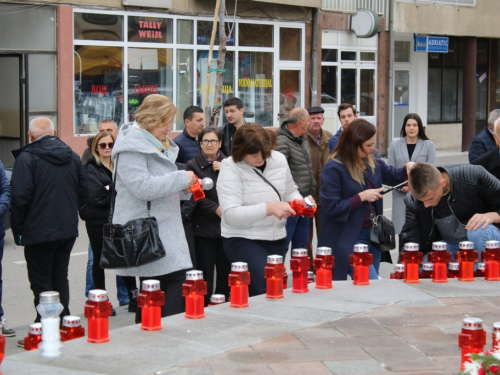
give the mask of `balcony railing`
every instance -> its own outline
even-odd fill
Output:
[[[386,0],[323,0],[323,4],[322,9],[326,11],[331,11],[351,13],[355,13],[359,9],[368,9],[373,11],[381,15],[385,15],[386,5]]]

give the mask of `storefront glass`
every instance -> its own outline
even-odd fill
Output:
[[[74,70],[75,114],[75,134],[93,134],[97,132],[99,123],[105,119],[113,119],[120,125],[123,121],[123,94],[122,90],[123,74],[122,70],[123,54],[123,49],[119,47],[81,46],[75,46]]]
[[[128,16],[128,41],[135,42],[158,43],[172,43],[173,37],[173,20],[168,18],[144,17]]]

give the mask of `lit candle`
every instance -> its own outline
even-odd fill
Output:
[[[141,287],[141,291],[138,295],[137,300],[137,304],[141,309],[141,329],[149,331],[162,330],[161,319],[161,311],[162,307],[165,303],[165,293],[160,289],[161,285],[159,280],[143,280]]]
[[[416,243],[410,243],[412,242],[404,244],[404,251],[401,255],[401,259],[403,264],[405,264],[405,275],[404,279],[406,283],[419,283],[419,266],[423,261],[423,254],[419,250],[419,245]]]
[[[432,244],[432,250],[428,256],[429,262],[433,263],[434,265],[433,282],[438,283],[443,283],[447,282],[448,274],[448,265],[451,261],[451,253],[447,249],[447,243],[439,241]]]
[[[61,341],[67,341],[85,336],[85,328],[81,326],[81,321],[79,316],[73,316],[69,315],[63,317],[63,323],[61,329],[60,328]]]
[[[290,267],[292,271],[293,275],[293,281],[292,292],[297,293],[302,293],[309,292],[308,285],[308,278],[307,274],[310,266],[310,259],[307,255],[307,249],[298,248],[292,250],[292,257],[290,261]]]
[[[248,286],[250,283],[250,274],[248,270],[248,264],[244,262],[234,262],[231,266],[231,271],[229,275],[229,286],[231,287],[230,298],[230,307],[241,308],[248,307],[249,305],[248,301],[249,297]]]
[[[63,310],[63,306],[60,302],[59,296],[59,292],[53,291],[49,291],[40,293],[39,303],[36,309],[41,316],[42,330],[42,343],[38,346],[41,350],[41,355],[45,357],[60,357],[62,347],[59,324],[60,326],[60,315]]]
[[[334,258],[332,255],[332,249],[329,247],[318,247],[316,253],[316,257],[314,260],[314,267],[316,271],[316,289],[329,289],[333,287],[332,282],[332,270],[334,267]]]
[[[478,318],[464,318],[463,321],[462,331],[459,335],[459,346],[461,349],[461,370],[465,370],[465,363],[471,360],[468,354],[475,353],[482,353],[484,346],[486,343],[486,334],[483,328],[482,320]]]
[[[109,341],[109,316],[111,316],[112,308],[111,304],[109,301],[107,291],[96,289],[94,290],[90,290],[88,296],[88,300],[84,308],[84,314],[88,321],[88,336],[87,341],[94,343],[103,343]]]
[[[492,281],[500,281],[500,242],[496,240],[490,240],[485,242],[485,250],[481,254],[482,261],[486,263],[484,275],[485,280]]]
[[[207,293],[207,283],[203,279],[203,272],[199,270],[186,271],[186,280],[182,287],[183,296],[186,298],[185,303],[185,317],[191,319],[199,319],[205,317],[204,310],[204,297]]]
[[[460,241],[459,244],[459,250],[455,254],[455,261],[458,261],[459,265],[459,281],[474,281],[474,264],[478,259],[478,252],[474,251],[473,242],[469,241]]]
[[[353,281],[354,285],[370,285],[369,276],[369,266],[373,264],[373,255],[369,253],[368,245],[363,244],[355,244],[354,247],[353,252],[350,256],[350,264],[353,268]]]
[[[269,255],[267,258],[267,263],[265,268],[266,288],[266,298],[273,299],[278,299],[283,298],[283,278],[285,273],[285,269],[283,263],[283,257],[280,255]]]
[[[392,273],[390,273],[390,279],[396,279],[400,280],[404,279],[404,271],[405,265],[403,264],[398,264],[394,265],[394,272]]]

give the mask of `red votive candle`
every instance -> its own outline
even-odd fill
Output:
[[[283,257],[280,255],[269,255],[267,258],[267,263],[265,268],[266,288],[266,298],[273,299],[279,299],[284,297],[283,292],[283,278],[285,273],[285,269],[283,263]]]
[[[316,271],[316,289],[329,289],[333,287],[332,282],[332,270],[334,267],[334,258],[332,255],[332,249],[329,247],[318,247],[314,261],[314,267]]]
[[[443,283],[447,282],[448,274],[448,265],[451,261],[451,253],[447,250],[447,246],[446,242],[439,241],[432,244],[432,250],[428,256],[429,262],[434,264],[433,282],[438,283]]]
[[[478,318],[464,318],[463,321],[462,331],[459,335],[459,346],[461,349],[461,370],[465,370],[465,363],[471,360],[468,354],[475,353],[482,353],[484,346],[486,343],[486,334],[483,328],[482,320]]]
[[[60,328],[61,341],[67,341],[85,336],[85,329],[81,325],[81,320],[79,316],[73,316],[69,315],[63,317],[63,321],[61,329]]]
[[[112,307],[109,301],[107,292],[104,290],[94,289],[96,290],[90,290],[88,296],[88,300],[84,308],[84,315],[88,320],[88,336],[87,341],[94,343],[103,343],[109,341],[109,316],[111,316],[112,311]]]
[[[423,261],[423,254],[419,250],[419,245],[416,243],[410,243],[412,242],[404,244],[404,251],[401,255],[401,259],[403,264],[405,264],[405,274],[404,279],[406,283],[419,283],[419,266]]]
[[[373,264],[373,255],[369,253],[368,245],[362,244],[355,244],[353,250],[353,254],[351,254],[349,260],[350,264],[353,268],[353,285],[370,285],[369,276],[369,266]]]
[[[144,280],[141,287],[141,291],[138,295],[137,300],[138,307],[141,307],[141,329],[149,331],[162,330],[161,319],[161,308],[165,303],[165,293],[160,288],[160,281],[156,280]]]
[[[394,272],[392,273],[390,273],[390,279],[396,279],[400,280],[404,279],[404,268],[405,268],[404,264],[398,264],[394,265]]]
[[[250,283],[250,274],[248,270],[248,264],[244,262],[234,262],[231,266],[231,271],[229,275],[229,286],[231,287],[230,296],[230,307],[241,308],[248,307],[249,305],[248,301],[249,297],[248,286]]]
[[[459,250],[455,254],[455,259],[459,264],[459,281],[462,281],[466,282],[470,281],[474,281],[474,264],[478,259],[478,252],[474,251],[474,247],[473,242],[469,241],[460,241],[459,244]]]
[[[492,281],[500,281],[500,245],[499,241],[495,240],[490,240],[485,242],[485,250],[481,253],[481,257],[482,261],[486,263],[484,275],[485,280]]]
[[[203,272],[199,270],[191,270],[186,272],[186,280],[182,287],[182,293],[185,298],[185,317],[191,319],[199,319],[205,317],[204,310],[204,297],[207,293],[207,283],[203,279]]]
[[[292,292],[297,293],[302,293],[309,292],[308,285],[308,272],[310,265],[310,259],[307,255],[307,249],[298,248],[292,250],[292,257],[290,261],[290,267],[292,271],[293,275],[293,281]]]

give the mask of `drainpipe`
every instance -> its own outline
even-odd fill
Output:
[[[311,71],[311,106],[321,105],[319,104],[317,99],[318,95],[318,61],[318,30],[319,26],[318,24],[319,12],[319,8],[313,8],[313,15],[312,45],[311,58]]]
[[[389,56],[388,79],[388,92],[387,99],[388,97],[387,120],[387,147],[388,149],[391,141],[392,141],[393,129],[393,112],[394,108],[393,99],[393,81],[394,59],[394,0],[389,0],[389,15],[388,19],[389,25]]]

